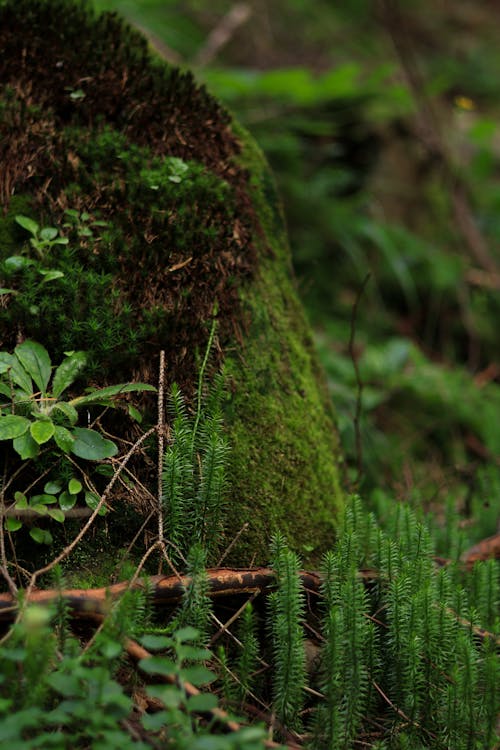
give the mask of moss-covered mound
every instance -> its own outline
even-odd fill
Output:
[[[1,286],[15,291],[0,298],[0,348],[10,350],[20,338],[29,337],[43,342],[56,362],[67,349],[86,349],[91,357],[90,379],[99,384],[140,377],[155,382],[160,348],[166,350],[169,383],[177,381],[188,393],[192,392],[215,306],[218,312],[217,357],[224,360],[229,394],[227,419],[232,447],[233,492],[228,511],[228,541],[246,519],[251,525],[239,544],[239,560],[264,559],[270,533],[279,525],[298,548],[309,554],[330,541],[341,498],[335,460],[338,448],[306,324],[293,286],[286,239],[272,179],[258,149],[214,99],[188,75],[152,57],[143,38],[108,13],[96,19],[83,4],[64,0],[8,0],[0,4],[0,200],[3,210],[0,220]],[[21,215],[31,218],[40,228],[30,236],[14,217]]]

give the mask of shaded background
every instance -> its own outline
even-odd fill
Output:
[[[440,517],[459,510],[470,542],[496,532],[500,505],[500,250],[500,132],[498,127],[500,50],[498,43],[500,9],[495,2],[408,0],[351,0],[337,5],[328,0],[183,0],[93,0],[97,8],[118,11],[146,33],[152,45],[170,62],[191,68],[256,137],[274,169],[284,202],[299,288],[313,325],[335,407],[345,454],[345,482],[381,511],[390,498],[405,499]]]

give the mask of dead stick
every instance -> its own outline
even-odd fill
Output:
[[[44,590],[27,590],[23,605],[34,603],[45,605],[64,599],[72,611],[72,616],[84,619],[107,614],[114,600],[121,596],[126,590],[144,588],[144,581],[138,580],[132,587],[129,580],[107,587],[92,589]],[[248,569],[235,569],[215,568],[206,570],[209,583],[209,595],[214,598],[235,595],[260,593],[264,594],[274,589],[276,582],[276,575],[273,569],[265,567]],[[191,580],[189,576],[171,576],[150,576],[148,590],[152,590],[153,603],[158,606],[170,606],[179,602]],[[0,598],[0,621],[12,621],[18,615],[18,601],[10,593],[1,593]],[[305,590],[319,596],[322,578],[319,572],[301,571],[299,575]],[[462,625],[469,628],[481,640],[489,639],[500,647],[500,637],[481,628],[474,626],[468,621],[458,617],[453,611],[448,609],[449,613],[456,617]],[[379,576],[375,570],[363,570],[357,574],[365,581],[377,580]]]

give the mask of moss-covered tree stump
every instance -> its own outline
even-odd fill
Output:
[[[226,422],[231,449],[231,490],[227,508],[227,542],[231,540],[246,520],[250,524],[231,554],[241,562],[266,559],[269,537],[278,527],[304,556],[314,555],[331,542],[342,501],[337,468],[338,443],[306,320],[294,287],[283,220],[272,177],[255,143],[192,77],[151,56],[144,39],[110,14],[96,18],[80,4],[61,0],[9,0],[0,5],[0,198],[3,210],[0,221],[1,286],[20,292],[0,297],[0,348],[11,352],[17,341],[28,337],[44,343],[56,363],[66,350],[85,349],[91,358],[87,377],[93,385],[138,379],[156,383],[160,349],[166,350],[168,384],[177,382],[188,396],[194,392],[213,317],[217,308],[217,334],[211,362],[212,372],[223,362],[227,391]],[[52,226],[69,242],[41,248],[38,256],[29,248],[27,232],[14,220],[20,214],[33,218],[41,227]],[[5,267],[6,257],[31,254],[37,263]],[[40,268],[65,274],[47,281],[40,276]]]

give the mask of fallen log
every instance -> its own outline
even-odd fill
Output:
[[[132,585],[128,580],[110,586],[91,589],[35,590],[29,592],[24,600],[25,603],[50,604],[62,599],[69,605],[72,617],[85,616],[91,613],[104,615],[109,611],[111,604],[129,589],[143,589],[147,587],[155,606],[173,605],[180,601],[191,579],[188,575],[150,576],[146,583],[144,579],[138,579]],[[209,581],[209,595],[214,598],[234,595],[264,593],[275,587],[276,575],[273,569],[265,567],[251,569],[239,569],[219,568],[207,569],[206,573]],[[18,609],[18,603],[10,593],[1,593],[0,598],[0,621],[8,621],[13,619]],[[305,590],[318,594],[321,581],[319,573],[305,571],[300,574]]]

